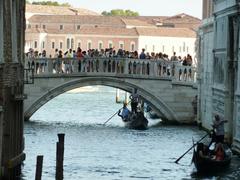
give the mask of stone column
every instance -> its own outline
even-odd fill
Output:
[[[233,149],[239,153],[240,153],[240,130],[239,132],[240,126],[240,51],[238,50],[236,53],[236,58],[235,64],[237,68],[235,75],[235,85],[234,102],[234,109],[233,120],[234,118],[233,127]],[[238,49],[239,49],[240,49],[240,45],[239,40],[240,40],[240,36],[239,29],[238,32],[239,34],[237,34],[238,38],[238,42],[236,38],[236,40]],[[238,24],[238,29],[240,28],[239,24],[240,22],[240,17],[238,17],[237,22],[238,20],[237,26]]]
[[[0,1],[0,63],[3,63],[3,1]]]
[[[2,130],[0,134],[2,139],[1,154],[0,162],[1,168],[5,170],[0,173],[0,178],[13,179],[21,173],[21,163],[25,158],[25,154],[23,154],[23,106],[24,74],[23,67],[24,57],[23,50],[24,46],[25,14],[25,0],[8,0],[6,1],[0,1],[0,13],[2,13],[0,21],[0,25],[2,29],[0,27],[0,31],[1,41],[0,46],[2,46],[0,53],[0,56],[4,56],[3,57],[0,64],[0,105],[3,109],[2,118],[2,125],[0,124]]]

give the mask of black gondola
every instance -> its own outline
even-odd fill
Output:
[[[145,117],[143,113],[144,112],[138,112],[136,113],[130,113],[130,114],[127,119],[124,119],[123,121],[125,125],[125,127],[129,128],[130,129],[142,130],[146,130],[148,127],[148,121]]]
[[[199,149],[198,147],[200,143],[198,144],[196,150],[194,147],[193,157],[192,159],[195,166],[198,172],[212,172],[221,171],[228,167],[230,164],[232,156],[232,152],[230,148],[225,144],[223,144],[224,154],[224,159],[222,160],[215,160],[212,154],[210,153],[209,152],[206,156],[202,157],[200,155],[198,149]]]

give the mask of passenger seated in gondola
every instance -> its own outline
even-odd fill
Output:
[[[128,119],[128,117],[130,113],[130,111],[127,107],[127,103],[125,103],[123,104],[122,113],[121,110],[119,110],[118,115],[119,116],[121,117],[123,121],[127,121]]]
[[[223,144],[221,143],[217,143],[215,149],[215,154],[214,159],[218,161],[220,161],[224,160],[224,151]]]
[[[208,151],[208,147],[202,143],[198,143],[197,146],[197,152],[199,156],[199,157],[204,158],[209,158]]]

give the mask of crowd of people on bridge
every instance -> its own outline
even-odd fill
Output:
[[[140,54],[136,51],[131,52],[121,49],[116,50],[113,48],[108,48],[99,50],[95,49],[90,49],[86,51],[82,51],[81,47],[76,50],[70,49],[64,52],[61,50],[55,49],[55,53],[47,58],[47,54],[45,50],[41,52],[35,51],[33,49],[29,49],[29,52],[26,53],[27,60],[27,65],[29,69],[34,69],[36,74],[44,72],[46,68],[47,64],[47,59],[53,59],[52,64],[53,62],[53,69],[54,73],[72,73],[74,70],[74,64],[77,60],[77,72],[89,72],[94,69],[92,62],[86,63],[85,59],[90,58],[109,58],[113,59],[118,58],[126,59],[125,58],[157,61],[160,60],[167,63],[174,62],[184,66],[192,66],[193,62],[192,55],[188,54],[182,58],[181,56],[177,56],[175,51],[170,58],[167,54],[161,53],[157,53],[153,52],[151,53],[147,52],[143,48]],[[174,74],[170,69],[170,65],[166,65],[162,67],[159,65],[158,69],[162,69],[162,72],[159,71],[159,74],[165,74],[169,76]],[[138,66],[134,63],[129,65],[129,73],[138,74],[136,66]],[[180,76],[182,73],[185,77],[186,80],[190,73],[191,77],[191,69],[188,71],[186,67],[184,70],[179,72]],[[142,68],[143,74],[150,74],[149,63],[146,63],[146,68]],[[109,72],[109,65],[114,63],[109,61],[104,64],[105,68],[104,69]],[[120,67],[116,70],[123,73],[123,64],[119,63],[116,67]],[[99,68],[98,62],[96,64],[95,71],[98,72]],[[133,66],[133,71],[132,69],[130,66]]]

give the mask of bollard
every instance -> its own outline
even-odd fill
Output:
[[[64,151],[64,138],[65,134],[58,134],[59,143],[58,141],[56,144],[56,149],[57,147],[56,154],[56,177],[55,175],[56,180],[63,180],[63,167]]]
[[[116,103],[119,103],[120,101],[120,90],[118,89],[116,89]]]
[[[35,180],[41,180],[42,174],[42,169],[43,161],[43,157],[44,156],[40,155],[38,156],[37,157],[36,172],[35,176]]]

